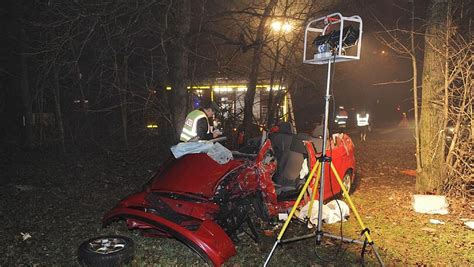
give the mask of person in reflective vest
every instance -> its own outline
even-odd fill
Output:
[[[339,110],[336,116],[335,121],[336,125],[339,130],[342,130],[342,128],[346,128],[348,118],[348,114],[346,110],[345,110],[343,106],[339,106]]]
[[[210,125],[210,120],[218,110],[218,106],[215,102],[211,101],[204,105],[203,109],[197,109],[190,112],[187,116],[180,137],[180,141],[186,142],[190,141],[205,140],[209,140],[217,137],[222,134],[219,130],[213,131]]]
[[[357,113],[357,125],[359,129],[361,142],[362,141],[366,142],[366,137],[369,126],[369,115],[367,112],[363,111],[361,113]]]
[[[402,118],[398,125],[398,126],[403,128],[407,128],[409,127],[409,123],[407,117],[407,115],[404,111],[402,114]]]

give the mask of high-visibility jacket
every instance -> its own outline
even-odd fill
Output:
[[[348,115],[346,111],[345,110],[341,110],[341,112],[340,110],[336,116],[335,121],[337,125],[345,125],[347,123]]]
[[[193,138],[197,136],[197,123],[200,119],[205,118],[209,126],[209,122],[207,117],[205,113],[201,110],[194,110],[187,115],[182,131],[180,138],[181,141],[186,142]],[[208,127],[208,134],[210,129]]]
[[[357,126],[368,126],[369,124],[369,114],[367,113],[366,112],[365,116],[363,116],[359,114],[357,114]]]

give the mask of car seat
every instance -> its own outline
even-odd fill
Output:
[[[311,136],[310,139],[312,142],[317,153],[322,151],[323,140],[323,136],[324,128],[322,124],[317,126],[316,126],[314,130],[311,132]]]
[[[291,130],[291,124],[289,127],[287,123],[281,123],[279,126],[279,131],[269,135],[270,142],[271,140],[273,150],[275,154],[275,157],[277,161],[277,170],[273,177],[274,182],[282,186],[289,185],[289,179],[285,179],[283,172],[284,172],[289,159],[290,149],[293,138],[293,134]]]
[[[273,180],[275,184],[278,200],[283,200],[296,198],[302,185],[303,185],[305,180],[300,178],[300,174],[304,160],[307,156],[307,152],[303,142],[303,140],[308,140],[308,135],[302,134],[291,134],[291,127],[286,126],[282,127],[280,125],[280,132],[272,133],[269,138],[270,138],[277,162],[277,170],[273,176]]]

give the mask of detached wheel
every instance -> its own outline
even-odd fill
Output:
[[[101,236],[90,239],[84,242],[79,246],[78,253],[78,260],[81,265],[94,267],[98,266],[105,267],[111,267],[120,266],[129,262],[133,259],[134,253],[134,243],[132,239],[122,236],[112,235],[110,236]]]

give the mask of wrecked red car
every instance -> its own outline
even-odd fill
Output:
[[[305,134],[294,134],[280,130],[270,134],[259,147],[258,153],[252,155],[234,152],[234,158],[225,164],[219,164],[204,153],[188,154],[178,159],[172,158],[163,164],[145,190],[132,195],[122,200],[103,217],[104,226],[116,220],[125,220],[129,229],[140,229],[144,235],[152,237],[171,237],[183,242],[210,264],[220,266],[228,259],[237,253],[232,240],[244,225],[248,225],[257,240],[258,233],[255,221],[266,222],[272,221],[281,213],[285,213],[291,208],[308,176],[309,172],[316,163],[320,154],[322,139]],[[349,136],[340,134],[328,143],[327,156],[332,158],[332,162],[336,167],[348,191],[353,191],[355,186],[355,169],[354,146]],[[342,191],[332,174],[326,171],[326,185],[324,199],[330,199]],[[304,205],[309,199],[308,193],[299,205]]]

